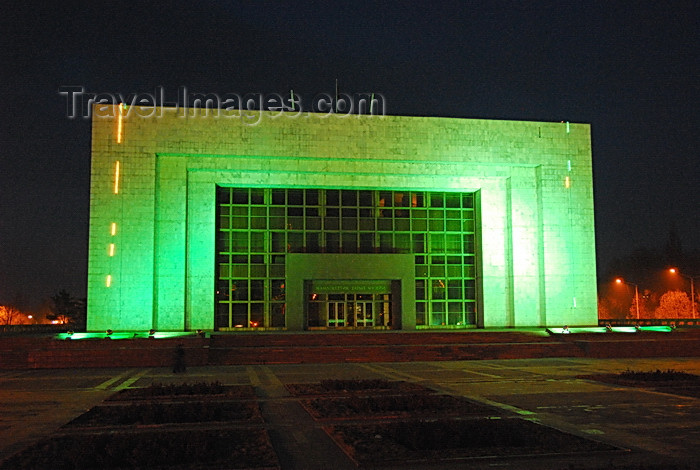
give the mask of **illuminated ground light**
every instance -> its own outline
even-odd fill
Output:
[[[136,339],[162,339],[194,336],[204,337],[204,332],[200,333],[194,332],[159,332],[153,329],[146,331],[126,331],[122,332],[109,329],[102,333],[94,332],[77,332],[69,331],[55,335],[55,339],[64,340],[91,340],[107,338],[113,340]]]
[[[547,328],[546,330],[550,335],[569,334],[582,334],[580,333],[595,334],[622,333],[629,334],[646,332],[663,333],[669,333],[673,331],[673,327],[667,326],[650,326],[646,327],[637,325],[632,326],[625,326],[615,327],[611,326],[597,327],[571,327],[565,326],[561,328]]]

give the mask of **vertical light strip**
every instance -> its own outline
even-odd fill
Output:
[[[111,287],[112,280],[112,276],[107,274],[105,284],[107,288]]]
[[[570,188],[571,184],[570,178],[571,177],[567,176],[565,178],[565,188]]]
[[[114,256],[115,250],[115,244],[113,243],[112,242],[109,246],[109,256],[112,257]]]
[[[120,161],[116,161],[115,166],[114,187],[114,194],[118,194],[119,192],[119,188],[120,168]]]
[[[111,236],[115,236],[117,231],[117,224],[114,222],[112,222],[110,226],[110,232]]]
[[[123,115],[122,108],[121,104],[117,106],[117,114],[118,112],[117,121],[117,143],[121,144],[122,143],[123,135]]]

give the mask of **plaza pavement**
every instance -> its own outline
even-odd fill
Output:
[[[658,463],[658,468],[700,468],[700,399],[607,384],[576,378],[580,375],[619,372],[626,370],[674,370],[700,374],[700,358],[679,358],[608,359],[566,358],[425,362],[210,366],[188,368],[185,374],[174,374],[167,368],[61,369],[0,371],[0,461],[55,431],[61,426],[121,389],[147,386],[152,383],[210,382],[219,381],[227,385],[250,384],[255,387],[270,436],[283,469],[328,469],[339,470],[356,468],[295,401],[290,399],[284,383],[311,383],[326,379],[380,378],[415,382],[445,393],[464,396],[505,409],[565,431],[617,446],[626,450],[585,455],[482,459],[450,463],[403,465],[399,468],[460,469],[464,468],[563,469],[638,468]]]

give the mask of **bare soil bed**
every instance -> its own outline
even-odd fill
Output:
[[[0,468],[6,469],[179,469],[245,468],[250,469],[278,469],[279,463],[264,429],[246,429],[242,430],[218,429],[214,430],[184,430],[174,431],[152,430],[132,432],[112,432],[60,435],[53,436],[10,458]]]
[[[434,391],[418,384],[401,381],[391,381],[380,379],[352,379],[348,380],[326,380],[318,383],[298,384],[286,384],[286,387],[291,394],[295,396],[336,395],[347,395],[351,394],[360,395],[394,394],[407,393],[434,393]]]
[[[253,387],[249,385],[225,386],[218,382],[211,383],[175,384],[161,384],[157,383],[145,388],[135,388],[122,390],[109,397],[108,401],[160,400],[172,400],[199,399],[204,396],[212,398],[233,399],[250,399],[255,398],[255,392]]]
[[[266,430],[262,426],[263,421],[251,387],[225,387],[218,384],[200,384],[186,385],[156,385],[141,389],[131,389],[110,398],[109,403],[94,407],[69,423],[52,436],[13,456],[0,465],[0,469],[205,469],[210,470],[214,468],[279,469],[279,462]]]
[[[335,425],[324,428],[331,438],[359,465],[387,465],[425,461],[437,461],[510,456],[553,455],[617,451],[613,446],[575,436],[519,418],[479,418],[475,419],[450,419],[386,422],[358,425]]]
[[[500,416],[504,413],[496,408],[472,402],[466,399],[447,395],[425,394],[412,394],[410,395],[388,395],[312,398],[299,401],[302,405],[315,420],[334,419],[352,419],[422,418],[453,416]]]
[[[579,376],[581,378],[619,385],[632,387],[647,388],[660,392],[691,397],[700,398],[700,376],[679,371],[672,370],[660,371],[662,370],[650,371],[634,371],[628,370],[615,374],[602,374]]]
[[[206,400],[197,402],[171,403],[134,403],[127,405],[119,405],[97,406],[68,423],[64,428],[87,427],[99,427],[141,425],[156,425],[170,423],[234,422],[263,423],[258,404],[254,402],[226,401],[216,401]]]

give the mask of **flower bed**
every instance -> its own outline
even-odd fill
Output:
[[[324,428],[329,435],[358,465],[371,464],[387,464],[425,460],[434,461],[492,457],[556,454],[587,453],[597,451],[615,451],[615,447],[575,436],[519,418],[495,419],[491,418],[464,419],[445,419],[426,421],[399,421],[360,425],[337,425]]]
[[[5,461],[0,468],[5,469],[31,468],[36,469],[194,469],[229,468],[270,469],[280,467],[266,432],[262,429],[249,429],[241,430],[219,429],[214,430],[155,431],[80,434],[55,436],[43,441]]]
[[[135,403],[124,405],[97,406],[68,423],[65,427],[97,427],[112,426],[145,425],[176,423],[226,422],[230,421],[263,422],[257,402],[240,402],[204,400],[180,403]]]
[[[301,404],[314,419],[355,419],[392,418],[479,415],[484,416],[498,416],[503,413],[496,408],[472,402],[466,399],[445,395],[423,394],[413,394],[409,395],[393,395],[359,396],[324,398],[301,400]]]
[[[380,379],[353,379],[349,380],[324,380],[319,383],[299,384],[287,384],[286,387],[293,396],[332,395],[367,394],[384,394],[388,393],[392,394],[403,393],[434,393],[434,391],[418,384],[401,381],[391,381]]]
[[[200,383],[189,385],[160,385],[124,391],[112,397],[112,404],[97,406],[73,420],[52,436],[13,456],[0,465],[0,469],[30,468],[83,469],[204,469],[219,468],[280,469],[279,464],[266,430],[261,427],[262,419],[258,403],[248,399],[254,396],[252,387],[227,387],[218,383],[210,384]],[[113,400],[135,400],[127,404]]]
[[[602,374],[579,376],[579,378],[626,386],[649,388],[656,391],[666,393],[686,396],[700,398],[700,376],[670,369],[665,371],[658,370],[654,371],[636,371],[628,370],[615,374]]]
[[[255,397],[254,387],[247,385],[225,386],[218,382],[208,383],[200,382],[191,384],[153,384],[148,387],[127,389],[122,390],[109,397],[107,401],[122,401],[143,400],[166,399],[177,399],[198,398],[202,396],[215,396],[223,398],[236,398],[247,399]]]

